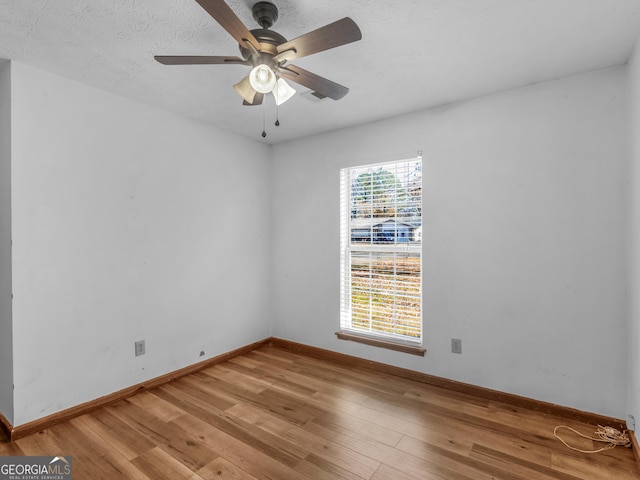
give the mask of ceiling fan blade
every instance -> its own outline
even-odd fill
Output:
[[[208,64],[248,64],[245,60],[239,57],[219,56],[154,56],[155,60],[165,65],[185,65]]]
[[[245,46],[245,40],[249,41],[258,51],[261,45],[249,30],[240,20],[229,6],[222,0],[195,0],[242,46]]]
[[[309,55],[360,40],[362,37],[361,31],[355,22],[349,17],[344,18],[277,46],[277,52],[280,54],[289,51],[295,52],[287,56],[287,60],[291,60]]]
[[[243,105],[250,106],[254,106],[261,105],[263,102],[264,94],[260,93],[256,93],[255,97],[254,98],[253,103],[250,103],[245,100],[243,101]]]
[[[293,65],[289,65],[282,67],[279,70],[281,76],[308,88],[323,96],[337,100],[343,97],[348,93],[349,89],[336,83]]]

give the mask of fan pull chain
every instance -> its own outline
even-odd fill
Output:
[[[276,112],[276,120],[274,125],[277,127],[280,125],[279,118],[279,100],[278,96],[280,92],[279,91],[278,85],[276,82],[276,87],[274,88],[273,93],[275,98]],[[280,78],[279,74],[278,73],[276,77],[278,82]]]
[[[264,101],[262,105],[263,121],[263,126],[262,137],[264,138],[267,136],[265,124],[265,112],[266,106],[265,108],[265,103]]]

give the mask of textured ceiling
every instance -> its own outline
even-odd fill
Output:
[[[327,99],[316,103],[303,93],[309,90],[295,85],[299,94],[279,108],[281,127],[274,127],[275,105],[269,100],[264,107],[244,107],[231,86],[248,73],[248,67],[237,65],[165,66],[153,61],[153,55],[238,55],[238,44],[193,0],[0,0],[0,58],[15,60],[196,119],[226,130],[269,143],[275,143],[578,73],[626,63],[640,31],[640,0],[346,0],[273,0],[281,14],[273,29],[291,39],[348,15],[361,27],[363,40],[297,60],[292,63],[350,88],[349,95],[338,101]],[[252,0],[231,0],[227,2],[249,29],[257,27],[251,16]],[[266,119],[268,136],[261,139],[263,115]]]

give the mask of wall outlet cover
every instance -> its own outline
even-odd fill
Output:
[[[135,356],[140,356],[145,354],[146,352],[145,344],[145,340],[135,341]]]

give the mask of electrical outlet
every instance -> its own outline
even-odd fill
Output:
[[[145,344],[145,340],[135,341],[135,356],[140,356],[145,354],[146,353]]]
[[[451,341],[451,349],[452,353],[462,354],[462,343],[461,339],[456,339],[452,338]]]

